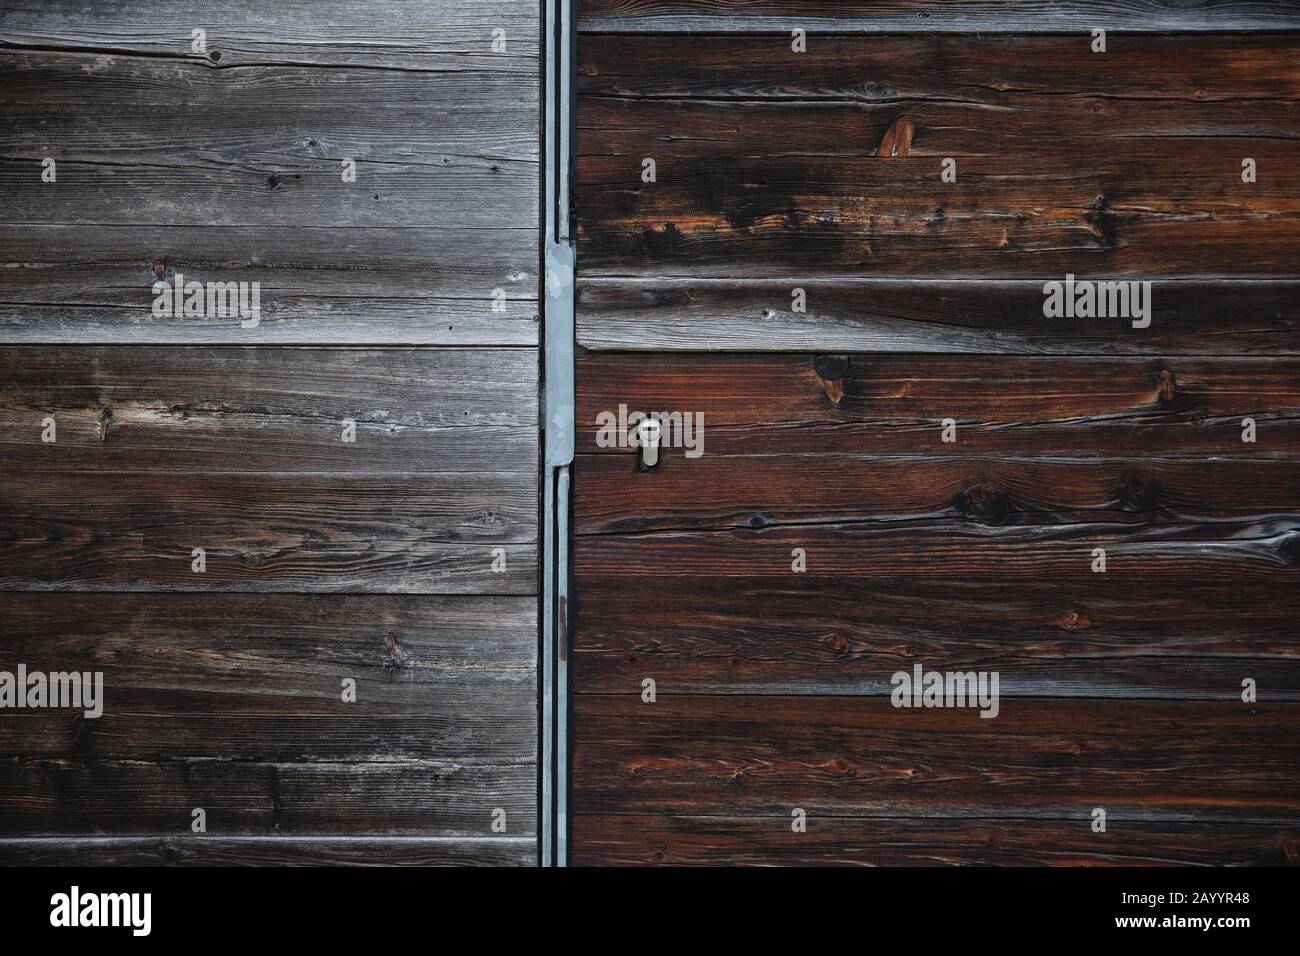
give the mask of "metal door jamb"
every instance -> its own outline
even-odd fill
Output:
[[[570,571],[569,524],[572,461],[574,456],[574,252],[570,223],[573,124],[572,95],[574,33],[572,0],[545,0],[544,151],[543,316],[543,437],[542,686],[540,765],[540,861],[542,866],[567,866],[568,848],[569,577]]]

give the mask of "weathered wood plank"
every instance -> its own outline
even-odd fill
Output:
[[[1149,327],[1134,328],[1132,319],[1052,319],[1043,315],[1047,280],[966,281],[922,280],[786,280],[622,279],[589,277],[578,282],[577,336],[587,349],[663,351],[692,350],[871,352],[1076,355],[1247,355],[1276,356],[1300,354],[1300,283],[1293,281],[1156,281],[1151,285]],[[804,312],[793,311],[793,289],[804,289]]]
[[[792,574],[787,581],[716,576],[703,571],[684,580],[645,582],[588,568],[576,580],[574,614],[576,625],[571,661],[574,684],[582,693],[623,695],[640,690],[643,678],[653,676],[660,694],[889,694],[891,675],[918,662],[940,671],[999,671],[1003,696],[1240,699],[1243,678],[1252,677],[1263,700],[1300,700],[1300,639],[1294,624],[1300,609],[1300,588],[1185,578],[1174,588],[1152,588],[1141,581],[1105,574],[1069,582],[1042,579],[1034,573],[1007,576],[994,588],[986,580],[849,577],[832,574]]]
[[[324,837],[230,837],[182,835],[158,837],[0,838],[0,866],[157,866],[161,865],[236,866],[319,866],[323,865],[408,866],[535,866],[537,861],[536,839],[524,837]]]
[[[1295,50],[1265,38],[1250,54],[1263,60],[1262,90],[1251,86],[1253,78],[1238,76],[1235,96],[1223,77],[1205,78],[1176,73],[1166,85],[1147,84],[1139,91],[1098,85],[1098,78],[1066,74],[1056,89],[1044,84],[1049,69],[1004,80],[994,67],[973,62],[970,38],[919,66],[892,60],[893,43],[917,55],[937,52],[915,41],[891,37],[868,44],[859,38],[856,60],[868,59],[870,73],[846,61],[818,70],[820,56],[791,67],[793,90],[767,75],[737,69],[708,47],[702,73],[628,73],[632,60],[604,61],[603,44],[624,42],[625,38],[593,39],[593,72],[583,76],[577,144],[585,158],[626,156],[635,148],[644,148],[669,170],[713,156],[815,157],[853,160],[865,158],[944,157],[1060,157],[1073,151],[1090,158],[1108,150],[1155,153],[1159,158],[1207,158],[1206,147],[1217,143],[1222,153],[1270,142],[1294,140],[1299,104],[1283,63]],[[740,43],[757,56],[756,42],[732,37],[726,43]],[[991,73],[985,84],[971,82],[974,71]],[[1221,59],[1224,38],[1215,36],[1214,53]],[[941,178],[935,185],[936,199],[948,191]],[[1119,69],[1133,71],[1139,66],[1122,58]],[[1207,92],[1203,79],[1223,85]],[[887,87],[874,82],[883,72]]]
[[[1152,700],[1118,707],[1111,701],[1004,699],[996,719],[982,719],[974,708],[899,709],[885,697],[661,697],[646,705],[636,690],[620,698],[577,695],[574,706],[574,813],[765,815],[782,816],[788,829],[792,808],[804,808],[809,816],[880,817],[929,816],[1073,819],[1086,834],[1094,806],[1134,821],[1212,820],[1296,823],[1300,818],[1300,797],[1295,786],[1300,760],[1296,738],[1300,704]]]
[[[1134,37],[1112,45],[1102,71],[1083,33],[1076,37],[828,37],[816,53],[792,54],[785,39],[775,38],[601,36],[585,42],[579,67],[582,101],[612,97],[633,103],[624,113],[590,120],[579,146],[580,260],[587,275],[676,275],[704,277],[835,275],[975,278],[1078,274],[1126,276],[1294,276],[1300,268],[1300,213],[1293,117],[1300,92],[1294,37],[1272,34],[1251,47],[1250,69],[1242,69],[1240,38],[1225,35]],[[1122,142],[1089,136],[1105,110],[1130,99],[1160,116],[1150,133]],[[942,135],[927,143],[935,103],[934,127],[969,125],[950,111],[954,105],[984,113],[965,142]],[[1005,113],[1014,144],[989,143],[978,131]],[[1275,173],[1243,184],[1241,161],[1247,155]],[[957,157],[957,181],[940,181],[942,156]],[[645,157],[657,159],[655,182],[641,181]],[[756,80],[751,64],[775,60],[776,67]],[[673,109],[641,117],[645,99]],[[1231,116],[1234,101],[1249,100],[1253,114]],[[1213,120],[1188,113],[1187,101],[1205,105]],[[891,106],[892,117],[877,108],[863,119],[857,106]],[[729,133],[741,121],[764,135]],[[720,104],[732,111],[730,123],[717,123]],[[1170,116],[1157,113],[1166,100],[1177,104]],[[1041,114],[1019,129],[1017,115]],[[821,146],[833,132],[842,145]]]
[[[6,469],[28,472],[70,471],[100,475],[119,472],[244,473],[518,474],[520,490],[535,478],[538,359],[532,349],[322,349],[49,347],[41,349],[0,348],[0,452]],[[56,442],[41,441],[47,416],[55,419]],[[355,422],[355,442],[343,442],[344,420]]]
[[[90,230],[73,225],[7,225],[0,234],[0,290],[0,341],[11,343],[83,342],[124,343],[370,344],[529,345],[537,343],[537,230],[504,222],[492,229],[255,227],[251,228],[180,225],[102,226]],[[261,283],[261,321],[254,327],[243,328],[239,317],[152,316],[155,281],[174,282],[178,272],[188,281]],[[505,312],[492,311],[494,288],[505,291]]]
[[[647,815],[576,815],[573,822],[573,863],[580,866],[668,865],[673,866],[802,865],[929,866],[942,865],[1053,866],[1285,865],[1300,862],[1300,833],[1293,826],[1242,823],[1133,822],[1110,816],[1106,833],[1093,833],[1085,820],[915,819],[877,818],[866,820],[811,817],[805,833],[792,833],[788,816],[773,818]]]
[[[0,594],[0,655],[11,672],[18,661],[35,671],[101,672],[103,676],[102,716],[86,721],[80,709],[12,710],[0,722],[0,755],[8,757],[62,756],[151,760],[181,757],[246,760],[439,759],[465,762],[533,759],[536,751],[536,602],[524,597],[404,597],[316,595],[58,594]],[[342,702],[341,681],[356,681],[356,701]]]
[[[1076,30],[1086,34],[1094,27],[1126,31],[1172,29],[1187,31],[1209,30],[1294,29],[1300,16],[1292,0],[1188,0],[1172,5],[1154,0],[885,0],[846,2],[834,0],[578,0],[578,29],[584,33],[725,31],[730,32],[786,31],[796,28],[826,32],[873,31],[939,33],[984,30],[1039,32]]]
[[[515,75],[411,74],[363,69],[262,66],[236,71],[216,71],[176,60],[95,57],[89,70],[85,54],[0,54],[1,107],[13,106],[12,120],[0,137],[0,186],[8,196],[5,215],[9,223],[156,224],[376,227],[420,226],[472,230],[536,222],[538,183],[537,128],[538,90]],[[159,100],[184,114],[184,123],[159,123]],[[48,156],[58,162],[56,183],[43,181],[41,161]],[[343,159],[355,161],[355,182],[343,179]],[[500,101],[504,109],[482,107]]]
[[[536,179],[538,90],[511,74],[442,72],[412,73],[345,67],[333,69],[268,64],[229,71],[205,69],[201,64],[153,57],[93,56],[70,52],[25,52],[0,49],[0,104],[12,120],[0,133],[0,152],[18,168],[50,156],[60,161],[114,164],[146,172],[157,165],[187,171],[196,183],[208,175],[241,173],[283,179],[276,189],[293,189],[292,174],[329,168],[339,189],[364,195],[380,164],[396,164],[410,172],[437,170],[447,185],[477,170],[487,174],[496,163],[495,189],[530,166]],[[339,171],[344,157],[357,161],[357,182],[344,184]],[[34,194],[48,203],[58,201],[64,190],[49,188]],[[160,121],[160,108],[180,111],[185,122]],[[77,177],[59,176],[57,185],[77,186]],[[517,198],[522,208],[529,194],[525,189]]]
[[[459,683],[448,687],[388,688],[361,673],[337,672],[358,681],[356,703],[343,703],[340,677],[310,677],[270,698],[224,689],[212,693],[120,687],[121,669],[104,672],[104,715],[86,720],[80,710],[24,710],[6,714],[0,736],[0,757],[19,759],[55,759],[146,761],[200,760],[366,762],[436,760],[466,764],[535,761],[536,702],[532,675],[520,675],[515,685]],[[36,660],[59,661],[46,653]],[[50,670],[65,668],[62,660]]]
[[[536,593],[536,485],[525,475],[374,476],[370,475],[217,475],[201,477],[147,473],[64,475],[6,471],[0,479],[6,491],[0,509],[7,546],[0,558],[0,590],[358,591],[392,593]],[[206,571],[192,571],[192,550],[206,549]],[[505,569],[492,571],[496,548],[504,549]]]
[[[1107,573],[1119,574],[1144,587],[1169,587],[1188,579],[1220,578],[1232,582],[1274,582],[1277,587],[1294,586],[1300,571],[1300,524],[1293,515],[1256,521],[1118,528],[1104,521],[1074,526],[1001,527],[926,520],[902,527],[867,524],[823,524],[750,530],[584,536],[575,543],[575,568],[579,575],[602,573],[672,579],[704,570],[723,577],[751,577],[782,581],[794,576],[795,549],[804,549],[810,573],[848,577],[895,576],[947,581],[958,575],[1001,583],[1029,574],[1064,583],[1089,574],[1097,548],[1106,551]]]
[[[1300,460],[1173,461],[1140,459],[1066,462],[1029,459],[924,456],[919,458],[791,455],[769,450],[779,446],[779,434],[768,440],[756,436],[754,456],[704,455],[695,460],[683,459],[680,451],[665,455],[650,478],[635,472],[631,456],[579,455],[574,480],[584,483],[584,495],[576,502],[575,531],[580,534],[761,527],[769,525],[846,522],[909,522],[947,518],[957,523],[1009,526],[1105,523],[1114,526],[1152,526],[1291,516],[1300,526]]]
[[[321,161],[309,166],[280,163],[273,173],[254,156],[247,159],[249,167],[236,170],[192,165],[179,156],[174,167],[164,168],[110,159],[87,163],[75,157],[58,160],[59,181],[53,185],[40,182],[40,160],[0,162],[0,185],[7,197],[5,216],[11,224],[75,223],[79,225],[145,226],[164,222],[227,227],[397,228],[430,227],[456,234],[464,230],[485,243],[500,225],[527,224],[536,206],[536,165],[485,160],[441,167],[416,163],[358,165],[358,184],[341,183],[339,163]]]
[[[994,455],[1081,458],[1144,458],[1173,457],[1291,458],[1300,452],[1300,367],[1294,359],[1204,358],[1161,359],[1082,357],[855,355],[848,361],[823,363],[823,370],[843,377],[827,381],[817,370],[816,355],[684,354],[646,356],[583,352],[577,358],[577,415],[579,452],[628,455],[628,449],[597,445],[602,412],[617,415],[622,402],[630,410],[704,413],[704,455],[755,454],[755,443],[779,434],[779,447],[758,449],[759,453],[842,455]],[[1256,420],[1256,442],[1242,442],[1244,417]],[[942,442],[942,420],[956,421],[956,442]],[[666,457],[683,456],[683,449],[668,449]]]
[[[804,53],[793,52],[786,36],[604,36],[584,38],[578,52],[579,94],[645,99],[817,100],[868,105],[917,101],[998,106],[1033,102],[1032,98],[1104,96],[1138,100],[1134,108],[1143,109],[1169,101],[1182,110],[1192,101],[1227,124],[1229,110],[1208,104],[1235,98],[1293,104],[1300,95],[1300,76],[1293,61],[1299,38],[1289,32],[1247,37],[1236,33],[1135,35],[1111,38],[1105,54],[1091,53],[1088,33],[1027,37],[982,30],[956,36],[910,36],[863,34],[825,37]],[[785,146],[772,130],[763,141],[777,147]],[[756,55],[768,61],[768,69],[754,69]],[[1062,106],[1044,103],[1054,116]],[[717,131],[725,143],[728,126]],[[1098,122],[1081,116],[1073,122]],[[874,156],[879,140],[869,143]]]
[[[1056,161],[1026,160],[1009,169],[1006,159],[970,160],[952,195],[936,201],[937,162],[921,159],[872,159],[829,163],[789,159],[781,167],[758,160],[718,158],[694,170],[664,171],[652,186],[640,186],[640,160],[619,160],[616,167],[584,161],[579,254],[589,275],[678,275],[698,277],[844,275],[968,278],[1079,274],[1142,280],[1157,276],[1288,276],[1300,272],[1300,207],[1293,208],[1300,181],[1285,172],[1279,185],[1289,196],[1243,195],[1240,200],[1216,198],[1222,191],[1252,188],[1239,182],[1240,158],[1188,174],[1166,165],[1153,174],[1149,159],[1116,158],[1090,166],[1088,174]],[[1286,169],[1294,169],[1300,146],[1255,149]]]
[[[70,48],[92,53],[112,52],[188,59],[224,69],[270,62],[307,64],[324,67],[359,65],[402,71],[506,71],[536,75],[539,44],[538,0],[477,0],[472,4],[423,0],[384,0],[363,9],[342,0],[288,0],[271,9],[253,0],[224,0],[219,6],[199,0],[165,0],[151,8],[150,28],[142,31],[133,19],[138,10],[123,0],[86,5],[75,0],[37,0],[7,4],[0,20],[0,42],[23,48]],[[492,52],[493,28],[507,30],[506,52]],[[192,51],[192,29],[206,30],[206,53]]]
[[[209,835],[396,835],[490,837],[493,809],[506,810],[506,836],[532,836],[536,829],[536,766],[528,763],[500,764],[389,760],[378,762],[329,763],[309,762],[267,763],[215,759],[160,762],[104,760],[12,758],[0,761],[0,782],[6,797],[0,832],[8,836],[87,835],[189,834],[193,808],[205,808]]]

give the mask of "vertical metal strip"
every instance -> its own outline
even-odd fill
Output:
[[[572,107],[573,43],[572,0],[545,0],[544,212],[543,255],[544,388],[543,555],[541,769],[541,865],[567,865],[569,540],[570,468],[574,453],[574,258],[569,215],[572,154]]]

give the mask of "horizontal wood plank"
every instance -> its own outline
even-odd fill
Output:
[[[1300,452],[1300,369],[1293,359],[1201,358],[1156,359],[1085,357],[854,355],[847,362],[831,361],[823,379],[815,354],[688,354],[629,355],[581,352],[576,360],[578,451],[629,456],[628,448],[610,447],[599,429],[620,411],[700,413],[704,415],[704,456],[760,453],[840,455],[1051,456],[1071,458],[1188,457],[1292,458]],[[1243,442],[1243,418],[1256,421],[1256,442]],[[955,442],[942,441],[943,419],[956,422]],[[664,459],[677,466],[686,449],[668,448]],[[777,448],[761,445],[779,435]]]
[[[6,496],[1,506],[7,545],[0,567],[0,590],[212,591],[535,594],[536,590],[536,489],[515,477],[504,483],[461,476],[439,490],[412,491],[410,479],[339,475],[328,479],[288,476],[275,482],[255,475],[198,481],[185,476],[117,475],[112,482],[98,476],[49,478],[5,473]],[[205,548],[205,571],[192,570],[195,548]]]
[[[1175,5],[1152,0],[906,0],[847,2],[842,0],[579,0],[577,21],[580,32],[736,32],[787,31],[796,28],[826,32],[887,31],[891,32],[962,33],[984,30],[1035,32],[1079,31],[1085,34],[1094,27],[1128,31],[1174,29],[1179,31],[1295,28],[1298,19],[1294,4],[1285,0],[1231,0],[1227,3],[1208,0],[1186,0]]]
[[[534,866],[538,858],[535,838],[401,837],[228,837],[183,835],[151,837],[25,838],[0,838],[0,865],[17,866],[291,866],[350,865],[365,866]]]
[[[984,719],[972,708],[906,709],[892,707],[888,697],[661,697],[653,704],[642,703],[638,689],[618,698],[577,695],[574,707],[574,812],[743,816],[759,814],[783,817],[788,830],[792,808],[827,817],[982,817],[1072,819],[1086,832],[1092,809],[1099,806],[1122,819],[1168,822],[1181,819],[1272,822],[1300,821],[1300,799],[1294,787],[1300,759],[1295,737],[1300,704],[1149,700],[1119,706],[1110,701],[1005,699],[996,719]]]
[[[578,575],[597,573],[671,580],[703,571],[725,577],[767,578],[775,583],[795,576],[794,562],[803,559],[812,574],[843,577],[895,576],[939,580],[965,576],[992,584],[1030,575],[1065,583],[1090,573],[1099,548],[1106,554],[1106,573],[1118,574],[1148,588],[1171,587],[1184,580],[1217,577],[1235,582],[1274,582],[1277,587],[1294,586],[1300,571],[1300,524],[1293,515],[1261,521],[1171,525],[1148,528],[1118,529],[1104,522],[1062,527],[996,527],[920,521],[901,528],[868,524],[829,524],[749,530],[587,536],[578,539],[573,552]]]
[[[1074,319],[1044,317],[1045,285],[1052,281],[837,280],[743,281],[691,279],[624,279],[588,277],[577,284],[577,331],[579,344],[591,350],[676,351],[692,350],[870,352],[1071,355],[1248,355],[1275,356],[1300,354],[1300,284],[1295,281],[1208,281],[1152,282],[1150,325],[1135,329],[1132,318]],[[794,289],[804,290],[803,312],[794,311]]]
[[[767,450],[780,442],[778,433],[768,440],[756,436],[754,456],[704,455],[697,459],[667,458],[648,476],[630,472],[628,456],[579,455],[574,478],[585,487],[575,511],[575,531],[580,534],[689,529],[714,529],[857,521],[887,523],[938,519],[997,526],[1054,525],[1089,523],[1137,526],[1293,517],[1300,527],[1300,462],[1234,460],[1176,461],[1136,459],[1113,461],[1048,461],[1028,459],[924,456],[918,458],[790,455]]]
[[[974,278],[1083,274],[1149,279],[1164,276],[1294,276],[1299,268],[1298,148],[1289,133],[1300,92],[1296,42],[1289,34],[1259,38],[1242,70],[1240,39],[1229,35],[1128,37],[1109,47],[1103,71],[1082,32],[1078,36],[834,37],[803,54],[790,52],[787,39],[705,36],[601,36],[588,38],[579,57],[580,104],[597,102],[579,143],[580,258],[585,275],[714,277],[891,276]],[[1122,142],[1091,134],[1105,111],[1131,99],[1149,113],[1144,127]],[[1254,182],[1242,182],[1243,156],[1272,171]],[[956,158],[956,181],[942,182],[940,159]],[[981,135],[990,123],[1015,137],[1010,143]],[[643,182],[643,158],[656,160],[655,181]],[[937,129],[966,128],[967,134],[929,136],[931,120]],[[773,69],[754,80],[753,62],[775,62]],[[1234,113],[1237,100],[1250,101],[1249,114]],[[952,110],[981,112],[970,123]],[[1185,104],[1205,104],[1200,116]]]
[[[1092,833],[1089,818],[1064,821],[979,819],[808,818],[804,833],[792,833],[789,817],[761,817],[640,815],[579,815],[574,818],[573,863],[579,866],[679,866],[796,865],[925,866],[948,865],[1013,866],[1092,866],[1249,865],[1280,866],[1300,862],[1300,832],[1294,827],[1265,824],[1135,822],[1109,817],[1106,833]]]
[[[85,719],[82,707],[9,710],[0,725],[0,755],[7,757],[73,757],[151,760],[198,758],[241,760],[443,759],[464,762],[533,760],[536,752],[536,603],[529,597],[405,597],[399,601],[376,595],[32,594],[0,594],[0,655],[10,673],[20,661],[31,671],[103,674],[102,716]],[[345,703],[341,689],[346,678],[355,682],[356,699]]]
[[[435,227],[409,228],[155,225],[82,227],[74,225],[8,225],[0,231],[0,297],[0,341],[7,343],[332,344],[531,345],[538,340],[536,229],[505,222],[490,229],[446,231]],[[238,316],[153,316],[155,282],[174,283],[177,273],[188,282],[259,282],[261,318],[246,328]],[[494,289],[503,289],[505,312],[493,312]]]
[[[533,836],[536,831],[536,766],[525,762],[498,765],[396,760],[344,763],[295,762],[277,763],[209,759],[156,762],[131,760],[21,759],[0,760],[0,777],[5,795],[5,812],[0,818],[0,832],[7,836],[176,834],[190,834],[193,808],[205,809],[209,835],[395,835],[491,837],[493,810],[506,810],[506,835]]]
[[[22,48],[72,48],[91,53],[111,52],[186,59],[226,70],[269,62],[309,64],[321,67],[360,65],[407,72],[440,70],[513,72],[536,75],[539,44],[537,0],[477,0],[468,6],[451,0],[386,0],[363,9],[343,0],[288,0],[271,10],[253,0],[227,0],[218,6],[198,0],[164,0],[152,9],[152,28],[144,32],[124,24],[124,11],[118,4],[86,4],[71,0],[36,0],[8,5],[0,22],[0,42]],[[507,49],[499,54],[492,50],[493,28],[507,30]],[[206,31],[206,51],[193,51],[192,30],[199,26]]]
[[[5,469],[37,472],[206,474],[347,473],[423,475],[518,474],[517,492],[522,494],[536,475],[537,354],[532,349],[320,349],[61,347],[34,348],[0,348],[0,451]],[[42,441],[47,417],[55,420],[55,442]],[[355,442],[342,441],[347,420],[355,423]],[[411,487],[418,497],[422,480]]]
[[[0,179],[11,198],[0,243],[0,261],[10,266],[0,284],[0,341],[330,342],[534,344],[537,339],[535,224],[537,189],[536,91],[509,73],[407,72],[359,67],[334,69],[264,64],[229,72],[153,56],[88,58],[83,52],[0,53],[0,69],[13,119],[0,138]],[[256,282],[261,288],[261,323],[245,328],[237,317],[153,316],[153,283],[179,274],[191,281]],[[185,124],[158,124],[159,99],[184,103]],[[58,162],[58,182],[43,183],[38,172],[46,156]],[[356,182],[342,181],[342,159],[357,163]],[[485,99],[504,103],[502,110],[466,106]]]
[[[917,661],[937,671],[999,671],[1001,695],[1012,697],[1189,698],[1240,700],[1244,678],[1255,679],[1261,700],[1300,700],[1300,639],[1293,624],[1300,613],[1300,588],[1183,578],[1175,587],[1152,587],[1128,577],[1092,575],[1072,581],[1044,580],[1034,573],[1007,576],[994,587],[987,580],[850,577],[831,574],[793,574],[783,581],[718,576],[703,570],[684,579],[641,581],[587,566],[577,579],[571,664],[575,686],[584,694],[627,695],[652,676],[660,694],[889,695],[893,673],[911,670]]]

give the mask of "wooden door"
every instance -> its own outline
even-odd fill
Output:
[[[102,715],[64,706],[0,711],[0,862],[337,862],[534,864],[537,832],[537,557],[539,5],[533,0],[254,3],[165,0],[140,17],[116,5],[53,1],[0,11],[0,287],[0,671],[100,673]],[[229,283],[257,284],[258,315],[155,310],[155,282],[169,288]]]
[[[1157,4],[738,3],[584,0],[577,54],[578,353],[576,367],[573,857],[575,863],[1294,863],[1300,838],[1300,588],[1300,347],[1296,310],[1300,255],[1300,23],[1291,4],[1260,4],[1228,10]],[[637,451],[600,430],[622,412],[703,414],[703,449],[666,448],[655,468],[637,470]],[[999,675],[998,707],[929,706],[898,691],[920,666],[922,675]],[[1129,311],[1051,316],[1051,299],[1106,280],[1102,296],[1133,293]]]

